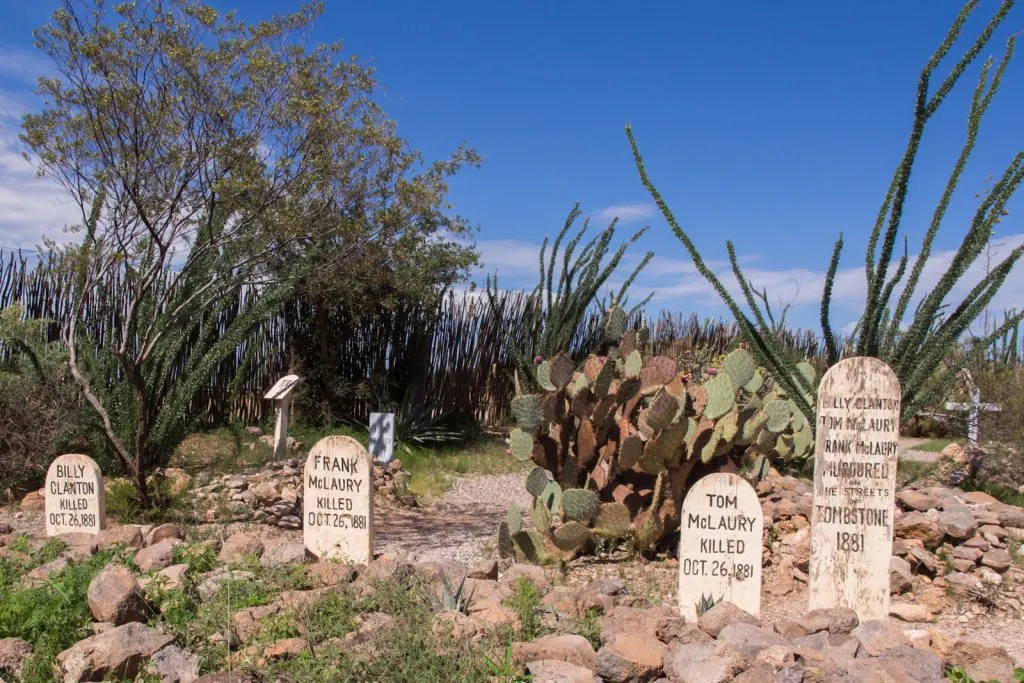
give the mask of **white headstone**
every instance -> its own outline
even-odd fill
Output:
[[[687,495],[682,506],[679,551],[679,604],[681,613],[688,618],[696,618],[701,601],[730,602],[754,616],[759,617],[762,576],[762,548],[763,514],[756,492],[742,477],[729,473],[714,473],[697,480]]]
[[[48,469],[45,485],[45,528],[48,536],[77,532],[98,533],[105,527],[105,516],[104,481],[100,468],[92,458],[79,454],[68,454],[57,457]]]
[[[395,415],[391,413],[371,413],[369,427],[369,440],[370,452],[374,459],[386,464],[392,460],[394,453],[394,447],[395,429],[394,425]]]
[[[967,415],[967,445],[977,447],[980,440],[980,420],[981,412],[998,412],[1002,410],[1001,405],[990,403],[982,403],[980,389],[974,381],[968,370],[962,369],[959,374],[963,377],[968,388],[970,399],[970,403],[947,402],[944,407],[948,411],[965,411]]]
[[[840,361],[825,374],[818,389],[817,424],[811,529],[811,556],[809,576],[809,609],[844,607],[855,609],[861,621],[888,617],[890,586],[889,569],[892,550],[895,484],[897,467],[901,392],[898,378],[889,366],[875,358],[857,357]]]
[[[320,558],[337,558],[353,564],[367,564],[373,559],[373,468],[370,455],[359,442],[347,436],[329,436],[317,442],[307,457],[303,477],[303,536],[305,547]]]
[[[301,378],[295,375],[286,375],[280,379],[275,384],[265,395],[263,399],[274,400],[275,410],[274,452],[276,458],[283,458],[287,452],[287,437],[291,398],[291,393]]]

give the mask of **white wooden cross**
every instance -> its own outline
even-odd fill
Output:
[[[295,375],[285,375],[265,394],[264,399],[273,400],[275,407],[275,416],[276,420],[274,438],[274,454],[277,459],[283,458],[287,452],[287,436],[291,398],[291,394],[294,388],[301,379]]]
[[[977,446],[979,442],[979,425],[981,412],[997,412],[1002,410],[1001,405],[981,402],[980,389],[974,382],[970,374],[966,369],[962,371],[970,396],[970,403],[947,402],[944,407],[948,411],[964,411],[968,413],[967,420],[968,431],[967,436],[967,445],[972,446]]]

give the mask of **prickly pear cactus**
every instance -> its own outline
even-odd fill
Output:
[[[592,355],[576,367],[565,353],[537,363],[536,378],[543,394],[517,394],[511,405],[517,425],[508,438],[513,457],[536,463],[525,484],[533,500],[528,515],[533,528],[526,530],[519,511],[511,511],[499,530],[499,550],[503,555],[543,563],[568,560],[603,543],[630,542],[636,551],[657,548],[668,534],[678,529],[680,510],[691,479],[729,461],[749,461],[755,470],[765,473],[773,460],[807,458],[813,450],[813,431],[792,400],[741,347],[717,359],[706,372],[697,378],[679,372],[675,359],[663,356],[643,358],[641,351],[647,331],[627,331],[621,310],[612,308],[603,330],[607,338],[620,340],[602,356]],[[813,402],[814,369],[802,363],[799,370],[810,391],[803,396]]]

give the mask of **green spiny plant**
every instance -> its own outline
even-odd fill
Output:
[[[653,550],[678,524],[679,513],[692,471],[699,462],[712,467],[730,460],[761,459],[755,470],[765,472],[769,458],[798,460],[809,456],[814,445],[810,427],[790,395],[756,364],[748,351],[741,347],[717,359],[699,378],[680,373],[674,360],[664,357],[641,358],[635,347],[645,331],[627,331],[601,356],[592,353],[574,370],[563,353],[535,364],[537,392],[517,394],[512,403],[517,425],[508,438],[514,457],[537,465],[526,478],[533,529],[524,531],[516,509],[499,527],[498,547],[503,557],[514,556],[541,563],[565,561],[595,546],[597,541],[630,541],[637,551]],[[801,363],[800,374],[813,386],[814,370]]]
[[[925,128],[1007,16],[1015,0],[1004,0],[983,30],[933,91],[931,85],[935,71],[950,53],[971,13],[981,4],[973,0],[964,6],[941,44],[923,68],[917,86],[910,137],[881,206],[867,244],[865,270],[867,285],[866,304],[847,349],[855,355],[877,357],[889,364],[900,378],[903,415],[909,417],[941,396],[955,376],[955,371],[936,372],[967,330],[991,302],[1024,252],[1024,246],[1018,246],[988,272],[947,315],[948,298],[987,246],[995,228],[1024,177],[1024,151],[1018,152],[982,199],[951,262],[939,281],[920,297],[909,325],[904,320],[918,289],[932,246],[977,140],[981,122],[1012,58],[1016,36],[1011,36],[995,70],[991,57],[983,63],[968,113],[966,138],[911,266],[905,237],[903,253],[892,270],[910,180]],[[730,309],[758,359],[801,412],[813,433],[815,407],[811,385],[784,346],[769,309],[765,315],[756,299],[767,302],[767,294],[759,294],[739,266],[733,242],[725,242],[732,267],[752,320],[705,262],[650,179],[631,128],[627,124],[626,131],[640,178],[696,267]],[[845,350],[831,325],[830,310],[832,292],[844,243],[842,235],[836,241],[825,279],[820,310],[820,320],[829,366],[838,361]],[[1024,320],[1024,312],[1017,312],[983,336],[970,352],[979,359],[993,343]]]
[[[700,601],[696,605],[696,612],[697,616],[701,616],[716,605],[720,603],[724,596],[720,596],[718,599],[714,599],[712,595],[706,595],[702,594]]]

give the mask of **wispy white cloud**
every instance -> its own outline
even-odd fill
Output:
[[[54,74],[53,62],[41,52],[35,49],[26,49],[17,47],[5,46],[0,48],[0,75],[12,81],[17,81],[24,85],[34,85],[40,76]]]
[[[608,222],[617,217],[621,223],[637,222],[654,216],[657,212],[656,205],[649,203],[637,202],[612,205],[593,211],[588,215],[594,220],[600,222]]]

